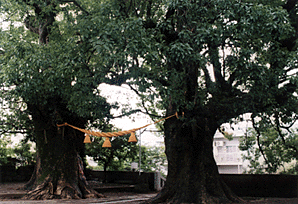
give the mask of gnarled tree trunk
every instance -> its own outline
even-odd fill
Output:
[[[212,122],[212,118],[199,118],[198,115],[196,122],[190,123],[174,118],[170,119],[165,122],[165,137],[166,153],[168,160],[168,174],[166,184],[162,191],[154,198],[147,203],[221,203],[236,202],[240,200],[226,185],[220,177],[218,171],[213,155],[213,137],[217,127],[216,123]]]
[[[84,134],[67,127],[63,127],[58,130],[55,121],[56,116],[52,116],[51,112],[35,105],[29,105],[28,107],[32,115],[35,130],[36,144],[38,155],[37,166],[31,181],[27,187],[33,189],[23,198],[30,199],[48,199],[61,198],[72,199],[94,197],[101,196],[98,193],[89,187],[83,172],[84,144],[83,145]],[[55,114],[59,114],[59,117],[73,125],[84,128],[85,120],[68,112],[66,108],[63,104],[59,104],[60,109],[56,110]]]
[[[147,203],[219,203],[236,202],[240,200],[229,188],[224,182],[219,175],[218,169],[213,154],[213,138],[216,131],[224,120],[229,116],[225,116],[225,111],[220,108],[217,103],[210,102],[206,103],[200,101],[198,90],[198,64],[190,61],[186,64],[175,64],[171,66],[181,73],[185,70],[184,83],[173,85],[173,97],[177,93],[182,92],[179,97],[169,99],[169,105],[167,109],[167,114],[170,115],[176,112],[179,106],[180,112],[180,118],[173,118],[166,120],[164,125],[166,153],[168,161],[168,173],[165,186],[158,196]],[[186,103],[180,104],[182,99]],[[215,94],[213,97],[216,98]]]
[[[84,158],[84,134],[76,131],[70,128],[64,127],[58,131],[56,122],[66,122],[79,127],[83,128],[87,121],[68,110],[67,106],[58,94],[44,102],[36,102],[28,101],[28,108],[32,116],[33,123],[35,130],[36,144],[38,155],[36,168],[31,180],[26,187],[33,189],[24,197],[28,199],[41,199],[64,198],[79,198],[96,197],[100,195],[90,188],[84,176],[82,158]],[[55,18],[58,13],[55,7],[64,2],[45,0],[47,1],[34,2],[26,1],[24,2],[33,9],[34,15],[28,15],[24,22],[27,28],[32,32],[38,34],[40,47],[49,44],[49,37],[55,22]],[[43,69],[49,69],[49,67],[43,67]]]

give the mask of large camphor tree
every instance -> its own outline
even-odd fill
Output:
[[[81,128],[87,123],[88,117],[102,119],[108,113],[97,107],[109,106],[96,95],[96,86],[103,82],[118,84],[127,83],[141,97],[144,110],[153,117],[159,113],[157,109],[164,110],[166,117],[178,113],[178,118],[173,117],[165,121],[163,126],[168,164],[168,175],[165,187],[150,203],[211,203],[241,201],[229,189],[220,178],[213,156],[212,146],[214,133],[223,124],[246,113],[251,113],[253,118],[265,118],[260,116],[273,116],[279,123],[289,123],[297,117],[297,98],[296,51],[297,27],[296,0],[266,0],[233,0],[229,1],[217,0],[122,0],[98,1],[82,0],[78,1],[48,0],[42,1],[3,1],[2,5],[11,21],[19,17],[28,30],[20,26],[1,33],[1,74],[2,94],[5,101],[23,102],[30,113],[33,124],[43,174],[37,180],[45,182],[29,194],[34,198],[43,197],[84,197],[78,181],[80,177],[74,170],[72,174],[65,174],[67,167],[74,166],[73,170],[78,168],[75,164],[77,160],[76,153],[83,143],[74,143],[75,138],[80,138],[77,132],[67,128],[59,134],[55,122],[67,122]]]
[[[1,15],[1,21],[11,24],[7,27],[2,27],[0,34],[0,61],[1,107],[3,111],[1,117],[1,133],[18,133],[28,134],[36,143],[37,155],[35,172],[26,187],[32,190],[25,196],[29,199],[78,198],[96,197],[100,195],[89,187],[83,172],[85,155],[84,150],[84,134],[67,127],[57,128],[57,124],[68,123],[81,128],[85,128],[87,124],[96,124],[97,128],[103,129],[108,121],[110,106],[99,94],[97,87],[102,74],[96,70],[97,57],[89,41],[92,36],[92,25],[89,20],[89,14],[77,1],[43,0],[22,0],[18,1],[0,1]]]
[[[297,47],[296,43],[298,27],[297,9],[297,1],[237,0],[226,1],[220,0],[175,0],[161,1],[157,0],[139,1],[114,0],[110,2],[93,20],[99,28],[98,38],[92,40],[97,51],[106,60],[102,62],[102,67],[111,70],[110,78],[122,76],[135,92],[139,94],[143,101],[142,105],[154,116],[158,107],[165,111],[166,117],[178,112],[178,118],[173,117],[165,121],[164,128],[166,151],[168,162],[168,172],[166,185],[160,193],[147,203],[217,203],[236,202],[241,200],[229,190],[219,175],[213,155],[213,136],[222,124],[241,117],[244,113],[250,113],[255,120],[274,117],[281,124],[288,124],[297,118]]]

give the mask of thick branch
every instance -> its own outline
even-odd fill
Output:
[[[218,87],[219,87],[221,91],[229,91],[231,90],[231,86],[226,82],[222,74],[222,67],[220,62],[219,53],[217,45],[213,45],[209,43],[208,45],[209,49],[208,54],[209,52],[210,59],[213,66],[214,72],[215,82],[217,86]]]
[[[205,67],[207,66],[203,66],[202,69],[204,73],[206,85],[206,87],[211,94],[212,94],[212,92],[214,84],[211,79],[210,75],[207,68]]]

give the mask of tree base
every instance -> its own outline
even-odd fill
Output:
[[[229,187],[227,187],[225,183],[221,180],[222,194],[220,195],[212,195],[206,191],[207,190],[203,187],[200,189],[194,189],[192,190],[197,192],[191,194],[196,195],[197,199],[191,198],[189,202],[189,198],[186,198],[181,191],[175,192],[172,187],[167,188],[167,186],[155,197],[150,199],[147,201],[143,202],[143,204],[155,204],[159,203],[168,204],[192,203],[210,204],[231,203],[240,203],[244,202],[244,201],[232,192]]]
[[[57,182],[58,183],[53,182],[51,178],[47,178],[43,183],[38,185],[32,190],[27,193],[22,199],[35,200],[58,199],[74,199],[95,198],[101,198],[105,196],[101,194],[100,194],[93,189],[86,183],[82,181],[70,183],[71,182],[66,182],[61,180]]]

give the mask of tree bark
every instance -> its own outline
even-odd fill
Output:
[[[219,175],[218,170],[213,155],[213,137],[217,128],[216,123],[210,118],[200,118],[192,123],[183,121],[183,119],[172,118],[165,122],[165,137],[166,153],[168,160],[168,174],[165,186],[161,192],[154,198],[146,203],[225,203],[241,201],[226,185]]]
[[[242,201],[229,188],[220,177],[216,163],[213,154],[213,138],[217,130],[224,121],[223,117],[231,117],[224,114],[225,110],[220,109],[217,103],[209,102],[205,104],[200,101],[198,90],[198,64],[190,61],[186,64],[176,64],[169,67],[174,67],[178,70],[185,70],[184,84],[174,86],[175,91],[171,95],[175,96],[175,92],[183,91],[184,95],[179,98],[170,98],[167,110],[167,115],[171,115],[180,109],[179,118],[172,117],[164,122],[166,155],[168,160],[168,173],[165,186],[161,192],[154,198],[148,201],[148,203],[225,203]],[[214,95],[213,98],[217,99],[221,96]],[[183,104],[179,103],[182,99],[185,103]]]
[[[24,199],[73,199],[95,197],[102,196],[89,187],[83,172],[84,144],[83,145],[84,134],[67,127],[62,127],[59,131],[56,125],[54,118],[50,111],[48,111],[36,105],[27,105],[32,115],[35,130],[37,153],[38,151],[38,157],[36,169],[30,182],[26,187],[33,189],[26,194]],[[79,127],[85,128],[84,127],[86,121],[68,112],[66,108],[63,104],[59,104],[62,109],[56,110],[55,114],[59,114],[59,117],[62,117],[64,121]]]
[[[37,150],[36,155],[36,162],[33,174],[32,174],[30,179],[25,185],[22,189],[25,190],[33,190],[36,180],[37,182],[37,178],[39,178],[40,174],[40,169],[41,171],[40,164],[40,158]]]

